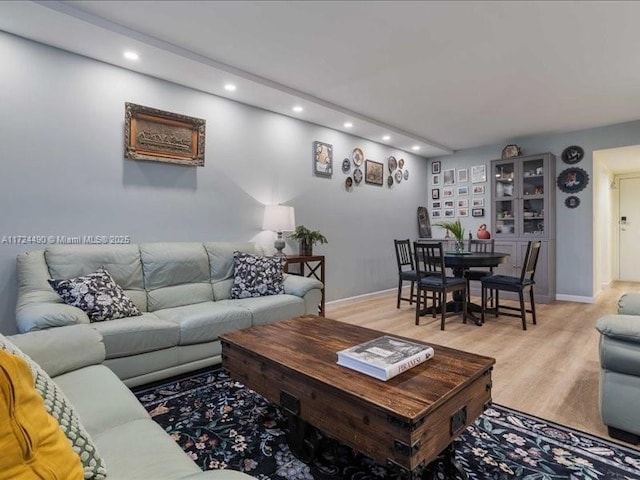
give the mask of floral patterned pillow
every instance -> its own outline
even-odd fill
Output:
[[[233,284],[231,290],[231,299],[237,299],[282,294],[284,294],[284,282],[283,269],[286,262],[286,257],[282,256],[263,256],[235,251],[234,256],[235,275]]]
[[[116,283],[107,270],[100,269],[95,272],[87,275],[74,278],[61,280],[49,279],[49,283],[60,296],[65,303],[77,307],[86,312],[91,322],[98,322],[133,316],[143,315],[132,301]]]

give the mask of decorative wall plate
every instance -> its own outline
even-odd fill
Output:
[[[579,162],[583,159],[584,155],[584,150],[579,146],[569,146],[563,150],[561,156],[563,161],[568,164],[575,164]]]
[[[388,187],[391,187],[393,185],[394,181],[394,179],[392,175],[389,175],[387,178],[387,183]]]
[[[395,178],[396,182],[400,183],[402,181],[403,175],[401,170],[397,170],[395,173]]]
[[[346,178],[345,183],[346,188],[348,188],[352,187],[353,183],[353,180],[350,176]]]
[[[360,148],[355,148],[352,152],[352,159],[355,165],[359,167],[360,166],[361,166],[364,161],[365,158],[363,150]]]
[[[403,169],[405,164],[405,160],[404,159],[400,159],[398,162],[398,168]]]
[[[565,169],[565,170],[560,173],[557,179],[557,184],[561,191],[572,194],[572,193],[576,193],[584,189],[588,185],[589,177],[587,173],[583,169],[575,167]]]
[[[409,176],[409,172],[408,170],[404,170],[404,180],[408,180]]]
[[[570,208],[571,209],[578,207],[580,203],[580,199],[576,196],[570,196],[566,198],[565,203],[566,207]]]
[[[388,159],[388,168],[390,172],[392,172],[396,170],[398,165],[397,164],[396,158],[394,156],[390,156]]]
[[[342,169],[343,173],[346,173],[350,171],[351,165],[351,160],[348,158],[344,158],[342,164]]]
[[[360,168],[356,168],[354,169],[353,178],[356,184],[360,184],[363,178],[363,174],[361,169]]]

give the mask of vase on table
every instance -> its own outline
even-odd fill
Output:
[[[464,240],[462,240],[456,239],[455,242],[454,247],[456,254],[460,254],[464,252],[465,248],[464,247]]]

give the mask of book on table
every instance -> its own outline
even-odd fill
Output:
[[[338,365],[344,366],[384,381],[388,380],[433,357],[434,349],[428,345],[388,336],[383,336],[375,339],[338,352]]]

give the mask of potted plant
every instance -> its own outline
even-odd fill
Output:
[[[443,228],[449,232],[453,236],[455,240],[455,250],[458,254],[464,251],[464,236],[465,230],[460,221],[460,220],[453,221],[455,222],[446,221],[435,223],[434,226],[438,226]]]
[[[325,236],[318,231],[311,231],[302,225],[298,225],[290,236],[290,238],[297,240],[299,243],[299,254],[303,256],[312,256],[312,248],[315,243],[323,244],[329,243]]]

